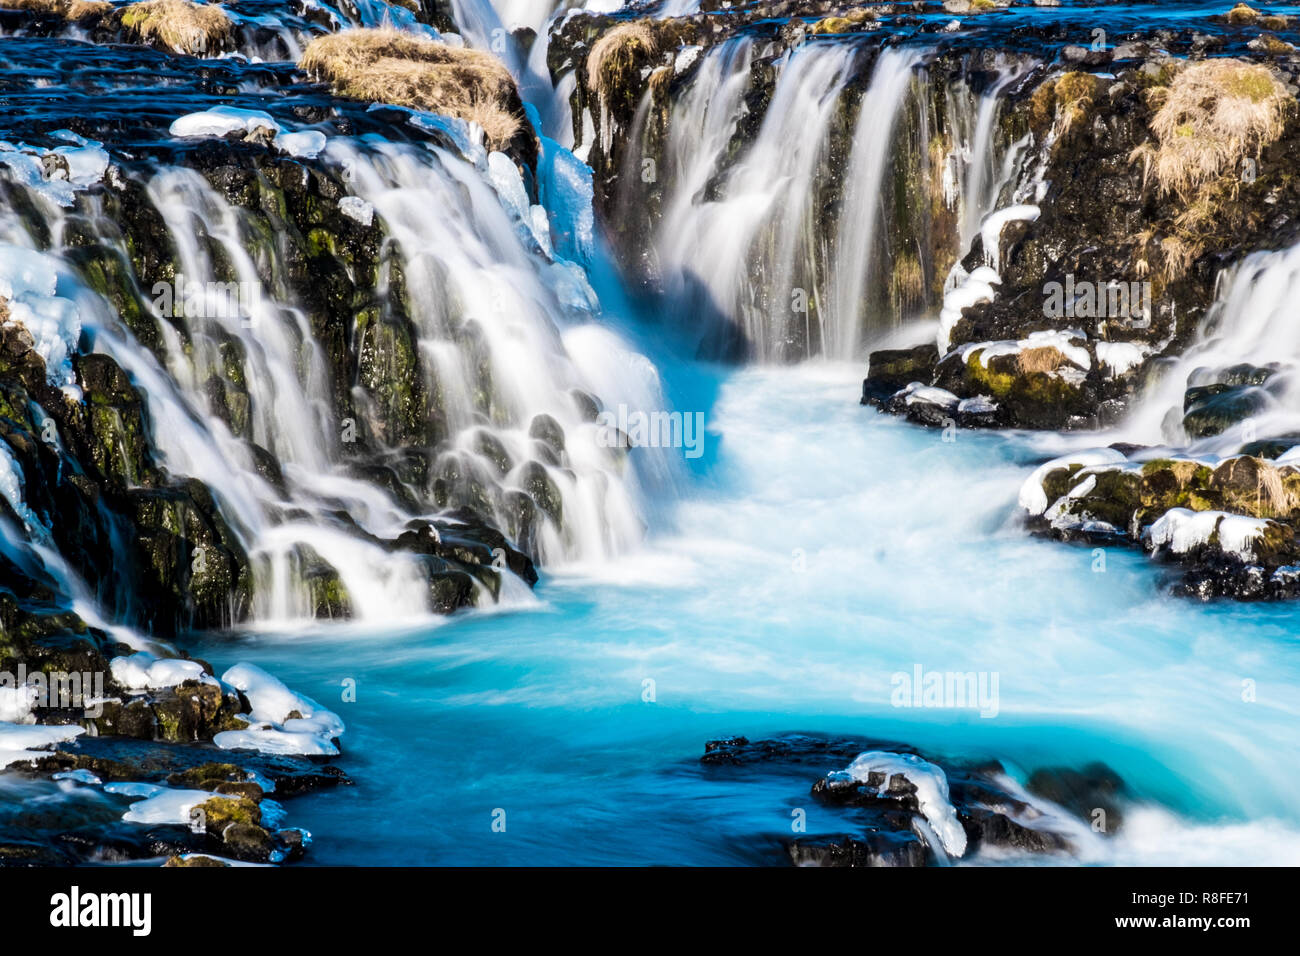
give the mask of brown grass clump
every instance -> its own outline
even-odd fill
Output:
[[[1162,192],[1191,198],[1199,187],[1230,170],[1235,172],[1242,161],[1278,139],[1284,131],[1287,112],[1293,100],[1268,67],[1232,59],[1199,61],[1184,68],[1167,88],[1154,88],[1158,108],[1150,124],[1159,146],[1145,145],[1134,154],[1145,161],[1148,174],[1153,172]]]
[[[1253,21],[1259,17],[1259,12],[1244,3],[1239,3],[1229,11],[1227,15],[1227,19],[1230,23],[1239,24],[1248,23]]]
[[[93,18],[99,18],[112,11],[113,5],[105,0],[0,0],[0,9],[11,10],[20,10],[38,14],[57,16],[69,21],[78,22]]]
[[[923,298],[925,290],[924,273],[918,258],[910,252],[902,252],[896,258],[890,279],[891,297],[900,308],[907,308],[920,304]]]
[[[234,24],[221,7],[215,4],[190,2],[186,0],[141,0],[126,7],[121,13],[121,21],[131,38],[182,54],[200,54],[218,52],[229,45],[233,38]]]
[[[1290,54],[1295,51],[1295,47],[1270,32],[1263,32],[1253,41],[1249,45],[1251,49],[1256,49],[1273,56]]]
[[[390,28],[351,29],[318,37],[309,44],[297,65],[310,75],[329,82],[340,95],[436,112],[479,124],[492,148],[502,148],[523,129],[523,120],[516,107],[517,93],[512,76],[499,59],[483,51],[454,47]]]
[[[1203,252],[1208,235],[1222,223],[1225,207],[1238,196],[1243,164],[1282,136],[1295,102],[1282,83],[1267,66],[1230,59],[1216,59],[1190,64],[1177,73],[1167,86],[1148,89],[1148,102],[1155,110],[1149,124],[1156,141],[1134,149],[1129,159],[1144,163],[1144,176],[1155,181],[1162,196],[1174,196],[1182,207],[1173,224],[1173,233],[1159,243],[1167,279],[1180,276]]]
[[[1261,516],[1270,517],[1288,517],[1300,506],[1300,497],[1294,484],[1284,483],[1282,471],[1275,467],[1261,467],[1257,474],[1257,493],[1259,498]]]
[[[659,50],[651,19],[643,19],[623,23],[602,35],[592,46],[586,62],[587,87],[597,91],[602,103],[608,102],[611,92],[618,88],[641,59],[654,57]]]
[[[1052,373],[1067,365],[1071,364],[1068,358],[1055,346],[1044,346],[1032,348],[1023,349],[1016,356],[1017,367],[1020,373],[1026,375],[1037,373]]]
[[[815,35],[826,34],[838,34],[850,32],[853,27],[878,19],[881,15],[878,10],[868,7],[860,7],[848,11],[840,15],[826,17],[813,24],[810,32]]]
[[[1089,73],[1078,71],[1071,71],[1057,78],[1045,81],[1033,93],[1030,100],[1030,116],[1032,125],[1037,129],[1044,129],[1055,124],[1062,138],[1073,128],[1087,118],[1102,84],[1101,80]]]

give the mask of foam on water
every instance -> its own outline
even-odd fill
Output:
[[[337,692],[341,677],[360,674],[367,694],[346,709],[348,736],[342,766],[369,782],[341,805],[309,796],[294,811],[318,835],[317,860],[516,863],[753,862],[755,833],[788,831],[790,806],[804,806],[812,778],[731,785],[702,773],[694,762],[706,738],[797,730],[901,740],[940,757],[995,758],[1020,771],[1104,761],[1157,816],[1132,815],[1132,829],[1095,847],[1080,836],[1080,860],[1099,862],[1251,862],[1253,849],[1272,843],[1263,859],[1299,859],[1300,821],[1293,795],[1300,754],[1292,728],[1300,712],[1300,662],[1289,608],[1193,604],[1162,596],[1151,566],[1140,553],[1109,549],[1105,574],[1095,573],[1093,552],[1026,538],[1014,522],[1018,491],[1032,472],[1036,448],[1016,436],[962,432],[955,443],[856,405],[857,367],[736,371],[714,380],[708,461],[701,481],[641,551],[620,561],[573,567],[542,580],[536,611],[451,621],[432,634],[416,629],[344,643],[313,637],[262,641],[239,652],[321,699]],[[995,720],[970,709],[894,707],[891,678],[919,664],[929,671],[998,673],[1000,701]],[[510,839],[495,844],[479,817],[498,805],[511,813]],[[421,816],[430,778],[439,780],[439,819]],[[1243,702],[1242,680],[1257,681],[1256,700]],[[810,833],[831,824],[809,809]]]

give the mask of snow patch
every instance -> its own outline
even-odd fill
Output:
[[[281,126],[266,112],[226,106],[219,106],[204,111],[192,113],[178,118],[168,127],[171,135],[184,138],[209,137],[223,137],[234,133],[251,134],[260,129],[275,135],[281,132]]]
[[[1018,496],[1019,506],[1032,515],[1042,515],[1048,508],[1049,502],[1042,484],[1044,478],[1051,472],[1057,469],[1074,465],[1086,467],[1122,463],[1127,461],[1126,457],[1117,450],[1109,448],[1099,448],[1074,452],[1051,460],[1039,466],[1023,483]]]
[[[343,734],[346,727],[340,718],[314,701],[291,690],[276,678],[254,665],[242,663],[232,666],[222,677],[223,681],[244,693],[250,704],[250,712],[245,718],[251,723],[247,730],[224,731],[214,736],[214,744],[223,749],[253,749],[268,753],[291,754],[336,755],[339,751],[333,740]]]
[[[961,857],[968,847],[966,834],[950,801],[949,787],[946,775],[941,768],[915,755],[881,751],[869,751],[861,754],[844,770],[829,775],[832,779],[843,780],[851,779],[860,783],[869,783],[870,774],[876,772],[884,774],[886,778],[877,791],[883,796],[888,796],[889,779],[901,773],[916,789],[916,795],[921,813],[933,829],[949,857]]]
[[[1266,519],[1243,516],[1220,511],[1204,511],[1196,512],[1183,508],[1172,508],[1152,525],[1150,532],[1151,543],[1157,548],[1167,546],[1174,554],[1185,554],[1207,545],[1217,533],[1218,550],[1247,562],[1254,560],[1254,545],[1264,534],[1271,522]]]

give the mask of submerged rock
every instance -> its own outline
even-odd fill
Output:
[[[909,746],[863,738],[832,738],[793,734],[752,742],[741,736],[707,742],[701,762],[717,773],[744,774],[744,778],[795,778],[804,773],[821,772],[811,785],[811,793],[838,832],[788,839],[783,842],[789,862],[801,866],[921,867],[977,859],[983,854],[1063,855],[1080,853],[1081,844],[1115,832],[1123,821],[1117,803],[1125,793],[1121,780],[1099,763],[1079,771],[1044,769],[1031,774],[1027,788],[1016,781],[995,761],[967,763],[927,758]],[[847,768],[825,773],[827,764]]]

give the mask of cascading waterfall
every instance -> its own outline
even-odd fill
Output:
[[[603,429],[587,413],[594,389],[565,345],[595,321],[599,305],[579,265],[559,258],[548,261],[526,249],[531,242],[549,254],[551,232],[542,206],[530,208],[513,164],[497,153],[486,160],[500,199],[471,167],[439,155],[443,176],[429,176],[429,164],[410,151],[381,145],[370,163],[361,162],[345,144],[337,144],[330,153],[355,167],[354,189],[383,217],[400,250],[422,351],[427,355],[452,440],[433,467],[454,486],[456,475],[469,474],[469,484],[519,486],[545,480],[558,488],[563,519],[544,524],[537,550],[543,560],[599,559],[629,548],[644,531],[637,502],[641,494],[635,472],[623,467],[619,450],[602,447]],[[613,334],[601,329],[605,350],[598,362],[632,370],[618,393],[599,396],[611,407],[662,408],[658,375],[648,363],[635,361]],[[535,423],[545,415],[562,426],[568,462],[548,464],[537,460]],[[472,326],[488,356],[486,373],[473,351],[455,347],[457,333]],[[504,449],[505,460],[482,453],[485,433]],[[492,512],[504,528],[514,525],[504,505],[495,503]],[[456,201],[467,192],[469,204]],[[431,218],[428,209],[445,211]]]
[[[881,279],[880,258],[872,253],[881,219],[881,185],[890,159],[895,120],[912,78],[913,67],[922,58],[918,52],[892,49],[881,53],[859,111],[848,168],[856,172],[847,183],[834,244],[834,257],[829,271],[825,309],[819,309],[824,354],[837,358],[856,355],[863,328],[879,328],[882,323],[863,320],[863,292]]]
[[[952,199],[959,203],[959,241],[964,251],[979,232],[987,216],[994,212],[1001,192],[1019,170],[1029,144],[1028,136],[1001,150],[995,136],[997,121],[1005,102],[1003,92],[1021,78],[1027,67],[1018,61],[1008,62],[1001,60],[995,65],[996,77],[982,94],[975,95],[964,82],[949,87],[944,91],[958,145],[946,160],[945,192],[950,188]]]
[[[841,90],[852,74],[855,53],[848,45],[806,45],[785,57],[771,102],[754,143],[729,175],[716,200],[706,199],[699,193],[735,123],[749,57],[749,44],[742,38],[710,51],[693,96],[685,96],[670,121],[676,163],[684,177],[673,184],[681,198],[672,201],[655,241],[667,289],[690,303],[688,315],[733,315],[757,355],[772,358],[798,353],[811,334],[807,309],[792,300],[796,296],[810,297],[819,213],[813,206],[818,169],[824,154],[826,129],[838,107]],[[761,282],[753,282],[752,270],[761,275]],[[709,99],[720,88],[720,101]]]
[[[990,71],[994,78],[977,94],[967,83],[944,84],[938,117],[931,102],[930,48],[887,47],[876,56],[866,88],[854,93],[857,51],[851,45],[823,42],[803,43],[775,64],[774,90],[759,127],[738,158],[732,158],[754,69],[754,42],[743,34],[708,48],[666,116],[661,178],[667,183],[646,270],[674,310],[716,331],[705,341],[705,352],[733,351],[736,337],[760,360],[791,360],[816,355],[839,359],[858,356],[866,345],[937,304],[937,287],[1014,181],[1030,139],[1004,143],[999,120],[1004,91],[1028,68],[1023,61],[999,60]],[[620,175],[619,206],[640,202],[639,171],[628,167]],[[652,122],[647,90],[631,133],[644,139]],[[838,138],[846,139],[844,170],[831,170],[828,160]]]
[[[164,362],[139,345],[108,303],[81,283],[56,254],[22,253],[57,275],[64,303],[99,350],[111,355],[144,393],[162,463],[174,474],[199,478],[218,494],[224,514],[254,563],[254,619],[284,624],[310,616],[310,598],[300,577],[305,548],[336,569],[361,619],[404,620],[427,613],[420,568],[414,556],[381,548],[366,538],[393,539],[414,516],[432,517],[449,508],[471,505],[545,561],[599,560],[634,546],[645,530],[640,469],[595,420],[601,401],[646,410],[664,407],[656,371],[597,321],[600,308],[580,266],[554,253],[546,208],[529,205],[519,174],[503,155],[475,152],[477,166],[447,151],[334,139],[325,157],[347,170],[365,214],[382,216],[398,255],[418,341],[418,373],[439,401],[439,445],[430,451],[429,481],[405,487],[422,510],[413,512],[379,487],[350,473],[345,435],[351,426],[335,416],[325,358],[304,312],[293,302],[274,243],[260,243],[241,213],[190,168],[163,168],[147,184],[176,254],[178,296],[186,285],[202,290],[199,309],[187,302],[185,328],[154,314]],[[574,254],[590,243],[589,198],[565,194],[566,181],[551,161],[547,180],[561,246]],[[238,435],[212,403],[212,388],[229,386],[233,375],[248,395],[247,422]],[[661,481],[671,469],[661,449],[640,449],[648,460],[644,474]],[[285,485],[277,489],[259,469],[258,450],[277,460]],[[359,412],[380,437],[387,425],[355,390]],[[35,245],[18,223],[9,221],[5,237],[30,249]],[[55,245],[63,231],[60,211],[50,212]],[[342,509],[364,534],[359,536],[334,516]],[[373,327],[358,330],[360,350],[369,347]],[[100,241],[121,244],[104,230]]]
[[[1243,444],[1268,438],[1300,434],[1300,326],[1295,321],[1294,304],[1300,294],[1300,244],[1285,250],[1253,253],[1218,276],[1218,296],[1202,322],[1197,341],[1159,373],[1159,377],[1119,431],[1125,440],[1154,444],[1187,445],[1188,455],[1233,455]],[[1242,364],[1277,369],[1265,388],[1251,388],[1251,396],[1258,404],[1256,412],[1221,433],[1189,442],[1181,426],[1186,388],[1214,381],[1217,372]]]

